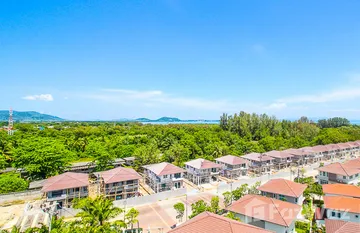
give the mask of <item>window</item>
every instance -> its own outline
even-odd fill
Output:
[[[336,213],[334,212],[332,212],[332,217],[335,217]]]
[[[295,198],[295,202],[297,203],[298,202],[298,198]]]
[[[181,178],[181,173],[177,173],[173,176],[176,178]]]
[[[343,179],[346,179],[346,176],[343,176]]]
[[[134,180],[129,180],[128,179],[127,184],[133,184],[134,182]]]
[[[167,178],[167,175],[164,175],[163,178]]]
[[[338,218],[341,218],[341,213],[339,213],[337,214]]]
[[[350,176],[350,179],[354,178],[352,177],[354,176]]]
[[[79,188],[75,188],[75,192],[79,192]]]
[[[216,168],[212,168],[211,170],[212,172],[216,172]]]
[[[355,177],[358,177],[359,174],[356,174]]]
[[[359,215],[355,215],[355,218],[359,218]]]

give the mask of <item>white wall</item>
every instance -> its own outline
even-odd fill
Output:
[[[345,221],[354,222],[360,223],[360,213],[353,213],[342,211],[327,209],[326,211],[326,215],[328,219],[341,220]],[[335,216],[332,216],[332,212],[335,212]],[[340,218],[338,217],[338,213],[340,213],[341,214]]]

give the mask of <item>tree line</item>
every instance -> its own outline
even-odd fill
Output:
[[[296,121],[281,120],[264,114],[259,115],[242,112],[238,114],[221,116],[219,125],[193,124],[184,125],[178,124],[158,125],[131,123],[85,122],[40,123],[15,123],[15,133],[11,136],[7,135],[6,131],[0,131],[0,170],[9,167],[26,169],[26,182],[50,177],[64,172],[73,162],[82,161],[94,162],[98,171],[112,168],[114,159],[132,156],[136,157],[135,169],[141,170],[142,165],[166,161],[182,167],[186,161],[198,158],[213,160],[226,154],[241,155],[253,152],[261,152],[316,145],[351,141],[360,139],[360,126],[350,125],[333,128],[322,127],[304,117]],[[15,174],[0,175],[0,183],[13,182],[19,182],[18,187],[25,187],[23,180]],[[4,185],[0,192],[20,191],[6,188],[17,185]]]

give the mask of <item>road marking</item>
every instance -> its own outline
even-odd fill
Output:
[[[152,206],[153,205],[149,205],[151,209],[155,212],[165,225],[169,227],[170,229],[171,227],[171,226],[167,224],[167,223],[162,217]]]

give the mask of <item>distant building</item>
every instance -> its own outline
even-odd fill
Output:
[[[231,179],[236,178],[242,176],[246,176],[247,174],[248,166],[249,162],[247,160],[237,156],[229,155],[228,155],[215,159],[216,163],[222,166],[221,169],[221,175]]]
[[[96,163],[91,161],[89,162],[77,162],[72,164],[67,170],[68,171],[72,172],[85,173],[89,173],[94,172],[96,167]],[[121,166],[125,163],[124,159],[118,158],[114,160],[113,165],[115,168]]]
[[[360,158],[356,159],[350,160],[344,163],[343,164],[338,162],[334,163],[318,168],[319,173],[318,178],[318,182],[321,184],[343,183],[346,184],[356,184],[359,182],[360,174]]]
[[[296,204],[301,205],[302,205],[305,198],[304,199],[303,193],[307,187],[307,185],[294,182],[289,180],[283,179],[273,179],[262,185],[257,190],[261,191],[261,195],[271,198],[276,198],[274,199],[285,201]]]
[[[359,186],[344,184],[340,184],[336,183],[334,184],[326,184],[322,185],[324,196],[342,196],[347,197],[360,198],[360,188]]]
[[[213,181],[217,181],[218,180],[219,172],[221,168],[221,165],[215,163],[204,159],[199,158],[185,163],[185,168],[187,172],[187,176],[190,181],[197,185],[199,185],[205,183],[209,183]]]
[[[324,196],[324,205],[323,207],[326,211],[326,215],[327,219],[336,220],[341,220],[351,222],[355,222],[359,223],[360,221],[360,199],[358,198],[347,197],[339,196]]]
[[[313,152],[314,151],[307,149],[302,148],[298,149],[288,149],[283,151],[286,152],[292,155],[293,156],[292,158],[293,162],[294,162],[298,165],[305,165],[309,163],[310,156]]]
[[[254,172],[256,173],[271,172],[273,165],[274,158],[271,157],[266,155],[267,154],[253,153],[252,153],[242,156],[242,158],[246,159],[250,162],[249,165],[249,169]]]
[[[301,210],[301,206],[287,202],[282,201],[275,199],[262,196],[258,195],[246,195],[240,199],[229,206],[228,210],[234,213],[236,217],[240,218],[241,222],[253,225],[273,232],[280,233],[286,233],[295,232],[295,222],[299,215]]]
[[[168,233],[269,233],[271,232],[248,224],[237,221],[221,216],[208,212],[204,212],[187,221],[178,226],[174,229],[169,231]]]
[[[143,166],[145,176],[145,180],[148,185],[156,192],[160,192],[169,190],[176,189],[183,187],[183,179],[185,170],[172,164],[165,162],[161,163],[148,165]]]

